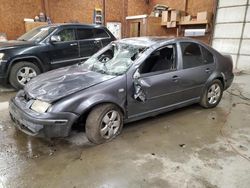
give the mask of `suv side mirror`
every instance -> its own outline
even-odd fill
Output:
[[[53,35],[52,37],[51,35],[50,41],[53,43],[57,42],[61,42],[61,37],[58,35]]]

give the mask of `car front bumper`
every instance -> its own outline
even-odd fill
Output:
[[[10,115],[15,124],[16,127],[23,132],[29,135],[39,137],[45,137],[49,138],[60,137],[65,137],[69,135],[71,128],[73,124],[78,118],[79,117],[75,114],[67,112],[55,113],[46,113],[40,114],[33,111],[28,108],[26,108],[24,104],[20,101],[15,99],[15,98],[10,99],[9,108]]]

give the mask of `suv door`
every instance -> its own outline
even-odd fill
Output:
[[[57,68],[74,64],[78,62],[79,62],[79,45],[77,40],[76,39],[75,30],[72,28],[66,28],[60,30],[54,34],[60,37],[60,41],[56,42],[50,42],[50,44],[47,50],[48,57],[50,58],[52,66],[52,68]]]
[[[103,46],[109,45],[108,44],[112,41],[116,39],[114,38],[112,38],[106,30],[102,28],[95,28],[94,31],[94,37],[99,40],[101,40]]]
[[[178,67],[178,63],[176,45],[172,44],[158,49],[149,56],[141,65],[139,69],[139,76],[138,80],[134,80],[135,87],[132,93],[128,94],[128,118],[135,118],[138,116],[163,110],[173,105],[178,102],[178,98],[176,95],[180,90],[178,79],[179,72]],[[145,100],[142,99],[145,97]],[[140,99],[140,95],[142,96]]]
[[[80,54],[81,60],[85,60],[87,59],[95,53],[100,49],[103,47],[102,42],[99,38],[95,38],[94,28],[87,28],[81,27],[83,28],[78,28],[76,29],[77,37],[78,41],[79,39]]]
[[[182,69],[180,72],[180,87],[184,88],[181,94],[182,98],[180,100],[185,101],[193,99],[199,99],[202,93],[204,87],[208,79],[215,69],[215,65],[214,58],[212,54],[209,50],[202,46],[197,43],[191,42],[179,42],[182,60]]]

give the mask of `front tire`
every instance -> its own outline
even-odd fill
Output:
[[[10,84],[16,89],[18,90],[23,88],[30,80],[36,76],[41,73],[41,72],[37,65],[34,64],[34,63],[23,61],[24,62],[19,62],[14,65],[11,69],[9,79]]]
[[[202,107],[207,108],[213,108],[217,106],[221,100],[223,93],[223,86],[220,80],[216,79],[210,84],[209,84],[207,88],[206,88],[204,93],[201,99],[200,104]]]
[[[121,131],[123,126],[123,115],[119,108],[116,106],[112,104],[104,104],[96,107],[90,112],[87,118],[86,123],[86,134],[89,141],[95,144],[100,144],[104,143],[113,139],[120,134]]]

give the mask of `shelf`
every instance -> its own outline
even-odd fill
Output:
[[[200,21],[194,20],[196,21],[184,21],[186,22],[183,21],[179,22],[178,26],[179,25],[205,25],[209,24],[209,21],[208,20]]]

